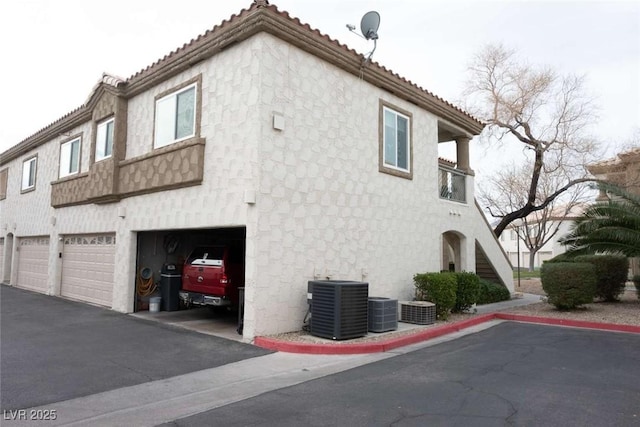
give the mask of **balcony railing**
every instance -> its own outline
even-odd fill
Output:
[[[463,203],[466,203],[466,176],[463,172],[453,169],[451,169],[440,166],[439,169],[439,184],[440,198]]]

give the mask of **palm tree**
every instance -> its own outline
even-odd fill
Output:
[[[568,247],[567,254],[571,255],[600,253],[621,254],[628,257],[635,257],[640,256],[640,198],[618,187],[606,184],[605,189],[616,198],[604,203],[597,203],[588,208],[575,222],[569,234],[559,241]]]

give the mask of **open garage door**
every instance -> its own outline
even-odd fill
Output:
[[[48,278],[49,236],[42,236],[40,237],[23,237],[18,239],[17,287],[43,293],[47,292],[48,286],[47,282]]]
[[[115,260],[115,244],[116,240],[114,234],[100,234],[98,235],[82,235],[64,236],[64,243],[62,269],[61,296],[108,307],[112,307]]]
[[[137,235],[138,240],[137,251],[137,266],[135,311],[143,311],[149,309],[149,296],[161,296],[164,283],[165,285],[165,297],[170,296],[166,292],[170,287],[180,289],[182,285],[181,273],[185,261],[196,247],[203,246],[222,246],[228,248],[230,259],[235,264],[240,266],[241,276],[239,285],[244,284],[246,228],[245,226],[201,229],[179,229],[144,231],[139,231]],[[166,266],[171,266],[175,269],[165,272],[163,280],[163,271]],[[168,309],[166,298],[164,298],[162,310]],[[174,279],[167,278],[174,275],[179,276]],[[143,270],[148,277],[143,279]]]

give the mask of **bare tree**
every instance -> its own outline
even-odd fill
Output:
[[[558,234],[561,224],[565,221],[571,221],[570,217],[576,216],[576,211],[578,207],[592,198],[586,186],[582,185],[576,185],[569,188],[561,195],[557,197],[543,208],[534,211],[522,218],[515,220],[506,227],[513,230],[529,252],[529,270],[533,272],[535,257],[538,251]],[[524,167],[513,166],[502,170],[486,180],[485,185],[480,187],[479,200],[489,207],[494,216],[503,217],[523,206],[526,202],[528,189],[533,168],[529,165]],[[538,184],[536,200],[545,200],[567,180],[560,170],[556,172],[541,174]]]
[[[513,52],[501,46],[488,45],[475,59],[469,69],[470,75],[465,92],[467,108],[487,123],[487,135],[503,143],[522,144],[530,166],[523,193],[515,196],[509,210],[495,211],[497,205],[491,204],[490,214],[500,219],[493,231],[498,237],[512,221],[524,218],[534,212],[543,210],[569,189],[578,184],[593,180],[588,174],[584,165],[593,161],[597,145],[587,132],[588,127],[595,119],[595,109],[590,98],[585,95],[583,77],[571,76],[559,76],[549,68],[535,68],[518,60]],[[554,180],[556,187],[544,192],[539,191],[541,177],[546,174],[553,174],[560,179]]]

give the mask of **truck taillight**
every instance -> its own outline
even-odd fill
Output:
[[[226,274],[223,274],[220,280],[220,283],[225,284],[229,283],[228,282],[228,278]]]

